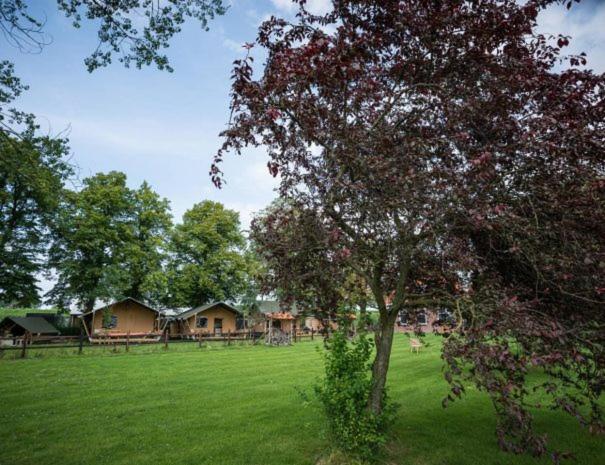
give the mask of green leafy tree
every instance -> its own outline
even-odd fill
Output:
[[[143,182],[139,189],[132,193],[133,203],[130,238],[125,257],[125,261],[128,273],[129,283],[124,295],[140,300],[146,300],[156,303],[160,300],[161,291],[164,287],[158,277],[164,275],[162,266],[165,262],[167,241],[172,225],[172,219],[168,200],[160,198],[158,194],[154,192],[147,182]]]
[[[245,288],[248,266],[244,255],[245,239],[240,230],[239,214],[225,208],[222,204],[210,201],[204,201],[195,205],[184,214],[182,223],[175,227],[171,240],[172,258],[169,270],[169,278],[173,292],[172,301],[175,306],[194,306],[217,300],[225,300],[237,298]]]
[[[19,140],[0,132],[0,302],[11,305],[30,306],[39,302],[39,296],[36,276],[41,270],[44,260],[44,254],[48,244],[48,231],[60,199],[60,195],[65,181],[71,172],[65,158],[67,148],[64,141],[45,138],[30,138]]]
[[[50,301],[62,306],[75,301],[87,310],[92,309],[97,298],[112,298],[123,294],[129,285],[128,264],[127,257],[133,237],[132,218],[134,210],[134,194],[126,185],[126,174],[113,171],[106,174],[100,173],[84,180],[84,188],[77,192],[66,192],[54,234],[55,238],[50,251],[50,262],[57,274],[57,283],[48,295]]]

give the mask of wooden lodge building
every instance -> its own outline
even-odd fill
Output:
[[[33,317],[29,316],[25,317],[8,316],[0,322],[0,336],[5,337],[18,337],[26,335],[26,334],[36,336],[55,336],[59,335],[59,331],[50,323],[45,318],[39,317]]]
[[[239,309],[225,302],[215,302],[190,309],[177,315],[173,318],[170,324],[170,336],[193,337],[200,335],[209,336],[222,336],[229,333],[233,334],[246,330],[245,320],[242,313]]]
[[[96,342],[107,339],[126,338],[158,340],[165,324],[159,311],[132,298],[128,298],[82,313],[79,317],[85,332],[91,342]]]

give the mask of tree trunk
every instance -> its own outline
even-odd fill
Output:
[[[379,329],[375,337],[376,345],[376,354],[372,368],[372,386],[368,402],[368,407],[371,412],[375,414],[382,413],[384,392],[392,347],[394,332],[394,326],[396,318],[396,313],[384,315],[381,311]]]
[[[96,299],[94,298],[87,298],[84,303],[84,307],[85,311],[92,311],[94,308],[95,303]]]

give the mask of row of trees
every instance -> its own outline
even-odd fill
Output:
[[[118,172],[101,173],[83,180],[81,189],[73,190],[64,187],[72,172],[64,156],[65,144],[53,140],[37,141],[47,150],[43,152],[25,142],[6,137],[0,148],[0,219],[0,300],[4,304],[26,306],[37,304],[40,300],[37,278],[43,273],[55,279],[56,283],[46,296],[48,301],[64,308],[75,302],[88,310],[93,307],[97,299],[108,299],[128,296],[165,307],[188,307],[213,300],[232,299],[243,293],[253,262],[246,250],[246,241],[241,231],[237,212],[225,209],[222,204],[206,201],[196,204],[184,214],[182,223],[173,225],[169,202],[161,197],[145,182],[136,189],[128,188],[125,174]]]

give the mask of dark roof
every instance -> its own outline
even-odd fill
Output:
[[[156,313],[160,313],[160,311],[149,306],[131,297],[126,298],[112,303],[92,310],[83,312],[82,315],[85,315],[97,312],[97,311],[104,310],[115,305],[130,301],[135,303],[147,309]]]
[[[0,326],[4,326],[10,323],[14,324],[33,334],[59,334],[59,331],[47,321],[43,318],[39,317],[6,317],[0,324]]]
[[[264,314],[271,313],[276,313],[286,311],[288,311],[294,315],[296,315],[299,313],[295,303],[289,308],[282,308],[280,302],[276,300],[257,300],[256,304],[258,311]]]
[[[240,315],[242,312],[235,307],[225,302],[215,302],[196,307],[186,311],[180,314],[175,317],[177,319],[186,319],[192,316],[210,309],[217,306],[221,306],[234,313]]]

